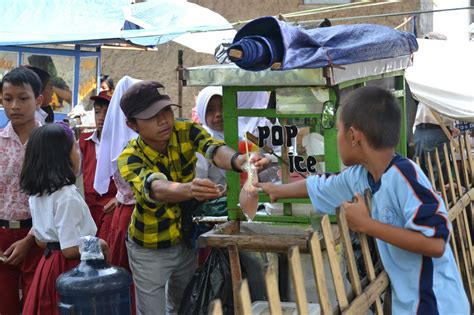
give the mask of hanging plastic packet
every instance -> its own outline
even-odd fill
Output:
[[[254,185],[258,182],[258,176],[257,167],[252,163],[247,162],[243,167],[247,174],[247,179],[241,190],[239,198],[240,206],[244,212],[252,221],[255,216],[258,205],[258,193],[260,189]]]

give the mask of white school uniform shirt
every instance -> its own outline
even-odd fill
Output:
[[[44,194],[41,196],[29,196],[29,203],[33,224],[33,231],[36,238],[42,242],[59,242],[62,249],[78,246],[81,237],[90,235],[95,237],[97,228],[93,220],[88,207],[78,191],[76,185],[66,185],[50,195]]]

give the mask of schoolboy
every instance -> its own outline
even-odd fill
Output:
[[[111,179],[107,193],[102,195],[96,192],[93,187],[97,163],[97,158],[99,151],[100,140],[106,114],[110,103],[111,97],[108,93],[104,91],[90,98],[94,102],[93,106],[96,129],[92,132],[80,134],[79,144],[82,155],[82,165],[83,171],[84,193],[85,199],[98,230],[97,235],[99,238],[108,239],[108,234],[113,215],[112,212],[118,204],[115,198],[117,190],[113,181]]]
[[[448,240],[450,235],[450,227],[445,206],[440,197],[434,192],[428,179],[415,163],[396,154],[394,149],[399,140],[401,116],[400,108],[394,96],[388,91],[375,87],[363,87],[354,91],[343,100],[337,123],[337,140],[341,161],[349,167],[339,174],[310,176],[306,180],[286,185],[275,185],[268,183],[259,183],[259,187],[269,194],[272,202],[282,198],[309,197],[316,211],[334,214],[335,208],[341,206],[345,209],[349,226],[353,231],[365,233],[376,238],[381,258],[385,269],[390,277],[392,290],[392,314],[469,314],[470,309]],[[367,189],[371,189],[373,207],[371,217],[361,195]],[[347,202],[355,196],[357,201],[353,203]]]
[[[40,124],[35,119],[35,113],[42,103],[43,98],[40,93],[42,88],[40,79],[34,72],[24,67],[19,67],[12,70],[3,77],[1,84],[4,110],[9,121],[6,127],[0,130],[0,258],[0,292],[1,297],[0,314],[5,315],[18,315],[20,311],[20,303],[19,290],[22,290],[23,300],[27,295],[34,274],[35,268],[42,254],[42,250],[36,246],[33,234],[29,234],[32,224],[27,195],[21,191],[19,183],[21,169],[24,157],[26,143],[31,133]]]
[[[137,314],[177,314],[185,287],[191,278],[197,263],[197,258],[193,250],[187,247],[185,234],[186,220],[193,210],[190,201],[212,199],[222,196],[218,186],[209,179],[195,179],[196,152],[200,153],[219,167],[229,170],[241,171],[246,158],[225,145],[223,141],[214,140],[200,125],[185,121],[175,121],[172,107],[176,104],[165,94],[163,85],[153,81],[141,81],[130,87],[122,97],[120,106],[127,119],[127,125],[139,134],[138,138],[131,140],[118,159],[118,165],[121,175],[131,186],[135,196],[136,202],[128,232],[127,251],[136,289]],[[260,168],[269,161],[258,157],[254,161],[256,166]]]

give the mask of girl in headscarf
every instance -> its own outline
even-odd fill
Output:
[[[222,93],[222,86],[212,86],[202,89],[197,98],[197,115],[203,127],[215,138],[219,140],[224,140],[223,110]],[[224,185],[226,184],[225,171],[218,168],[211,164],[202,155],[197,154],[198,161],[196,167],[196,178],[210,178],[214,183]],[[242,91],[237,93],[237,98],[238,108],[266,109],[268,105],[269,97],[269,92],[250,92]],[[254,117],[238,117],[238,133],[240,139],[244,139],[244,135],[247,131],[257,135],[258,133],[257,127],[271,124],[266,118]]]
[[[216,139],[220,140],[224,140],[223,127],[224,129],[223,120],[222,91],[222,87],[205,87],[199,94],[197,98],[197,115],[204,129]],[[225,170],[219,168],[208,161],[205,157],[198,153],[196,153],[198,160],[196,166],[196,178],[208,178],[213,182],[225,186],[226,184]]]

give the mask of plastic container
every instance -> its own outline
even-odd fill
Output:
[[[58,306],[60,314],[76,315],[81,314],[120,314],[126,315],[131,314],[131,294],[130,296],[131,277],[128,271],[123,268],[109,265],[104,259],[100,247],[98,238],[94,237],[85,237],[81,239],[80,251],[81,253],[81,262],[78,267],[71,270],[60,275],[56,282],[56,286],[59,293],[60,299]]]

